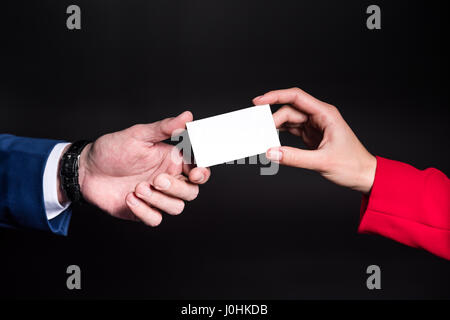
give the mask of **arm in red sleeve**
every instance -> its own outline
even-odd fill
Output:
[[[369,197],[364,197],[362,202],[360,224],[357,232],[378,234],[410,246],[424,249],[436,255],[450,260],[450,181],[445,174],[433,168],[421,171],[409,165],[400,162],[377,157],[377,166],[374,183]]]

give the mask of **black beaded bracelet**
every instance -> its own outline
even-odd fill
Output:
[[[79,162],[82,151],[90,142],[86,140],[81,140],[73,143],[72,144],[62,157],[61,162],[60,176],[61,180],[61,185],[62,189],[65,193],[71,202],[75,204],[83,201],[83,197],[81,191],[79,183]]]

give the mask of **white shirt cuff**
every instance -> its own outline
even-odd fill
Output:
[[[59,203],[58,196],[58,183],[57,185],[59,171],[58,173],[59,162],[65,147],[71,143],[60,143],[55,145],[48,158],[45,168],[43,179],[43,189],[44,201],[47,218],[49,220],[54,218],[64,211],[70,206],[70,202],[64,206]]]

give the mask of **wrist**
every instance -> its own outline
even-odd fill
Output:
[[[79,168],[78,173],[79,177],[78,177],[81,193],[87,201],[89,199],[86,199],[85,188],[86,183],[85,183],[89,175],[90,170],[89,167],[89,156],[92,145],[92,143],[89,143],[82,151],[79,162]]]
[[[376,157],[370,154],[369,155],[369,156],[364,163],[362,167],[361,182],[360,186],[356,189],[367,195],[370,194],[372,187],[374,182],[377,163]]]
[[[78,203],[83,201],[83,196],[80,185],[80,162],[82,154],[86,146],[90,145],[90,142],[85,140],[81,140],[72,143],[69,147],[66,152],[63,153],[60,163],[60,181],[62,192],[61,196],[65,196],[74,204]],[[86,174],[86,151],[83,156],[82,175],[82,181],[84,181],[87,175]]]

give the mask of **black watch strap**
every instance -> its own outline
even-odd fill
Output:
[[[83,198],[80,187],[78,177],[79,179],[79,172],[78,174],[80,157],[82,150],[91,142],[86,140],[81,140],[73,143],[69,148],[63,155],[61,161],[60,177],[61,179],[61,186],[64,191],[71,202],[74,203],[82,202]]]

